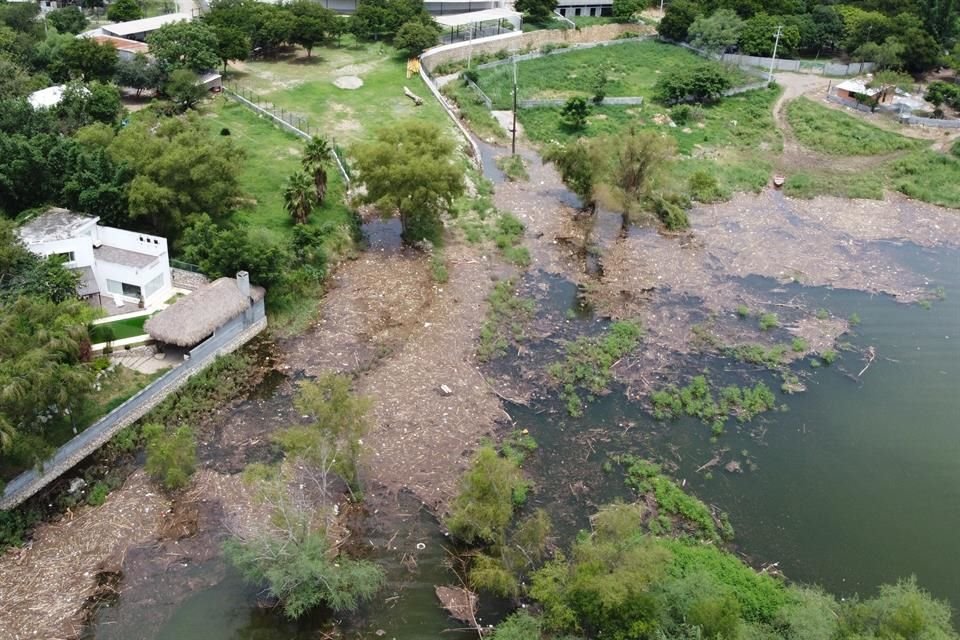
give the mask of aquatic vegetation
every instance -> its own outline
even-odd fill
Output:
[[[739,305],[736,310],[737,315],[741,318],[744,319],[751,315],[750,309],[745,305]]]
[[[860,316],[856,313],[852,313],[848,318],[848,323],[852,326],[856,326],[860,324],[861,320]]]
[[[763,313],[759,319],[759,327],[761,331],[767,331],[776,328],[780,326],[778,316],[774,313]]]
[[[801,353],[807,350],[809,345],[806,340],[800,337],[795,337],[793,340],[791,345],[794,352]]]
[[[606,391],[611,379],[611,367],[636,347],[643,335],[643,330],[639,324],[631,321],[619,321],[611,324],[604,336],[593,338],[582,337],[566,344],[564,360],[550,365],[548,372],[553,382],[561,388],[561,398],[565,401],[568,412],[573,416],[583,415],[583,403],[578,393],[578,388],[585,388],[591,396],[598,395]]]
[[[626,484],[639,494],[652,496],[661,512],[671,515],[674,519],[659,522],[659,529],[656,533],[666,534],[676,532],[688,533],[696,537],[716,541],[733,539],[733,530],[725,515],[715,519],[709,507],[697,498],[687,493],[674,481],[662,473],[660,465],[632,456],[623,456],[618,459],[626,468]]]
[[[829,365],[833,363],[836,359],[838,355],[836,351],[832,350],[827,350],[819,354],[820,358],[825,364]]]
[[[526,165],[522,156],[518,155],[511,155],[498,158],[496,164],[510,181],[516,182],[529,180],[529,175],[526,169]]]
[[[772,369],[779,369],[784,363],[784,356],[787,352],[787,347],[783,345],[774,345],[770,347],[759,344],[745,344],[726,348],[724,352],[727,356],[746,363],[760,365]]]
[[[482,362],[504,355],[512,341],[517,342],[524,338],[523,324],[532,317],[535,305],[533,300],[519,296],[515,286],[515,280],[511,279],[497,283],[488,298],[489,307],[486,320],[480,329],[480,342],[477,349],[477,357]]]
[[[742,423],[750,421],[757,415],[776,408],[776,399],[768,387],[761,382],[752,387],[727,386],[721,389],[718,396],[714,395],[707,377],[702,375],[693,378],[689,384],[681,388],[671,385],[655,392],[650,396],[653,416],[659,420],[670,420],[684,415],[698,418],[706,424],[711,425],[716,436],[720,435],[728,418],[732,416]]]
[[[519,467],[529,455],[536,451],[538,445],[535,439],[529,433],[527,429],[513,431],[501,444],[500,452],[507,458],[514,461]]]

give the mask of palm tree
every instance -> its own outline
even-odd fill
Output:
[[[315,202],[315,198],[309,176],[303,172],[297,172],[290,177],[284,191],[284,205],[286,210],[298,224],[306,224]]]
[[[326,195],[327,185],[327,176],[326,167],[331,155],[331,148],[326,138],[315,136],[306,144],[302,161],[304,169],[312,173],[314,179],[317,203],[322,204]]]

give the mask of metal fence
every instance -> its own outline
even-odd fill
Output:
[[[464,77],[464,79],[468,85],[473,89],[478,96],[484,103],[487,109],[493,109],[493,104],[491,99],[484,93],[480,87],[468,78]]]
[[[22,473],[5,486],[0,503],[0,509],[9,509],[17,506],[55,480],[102,446],[123,429],[137,421],[174,391],[187,382],[189,378],[205,368],[219,355],[232,351],[250,339],[267,325],[261,299],[256,308],[257,312],[249,318],[240,315],[222,327],[212,336],[189,352],[189,359],[154,381],[100,420],[63,445],[52,457],[44,462],[41,469],[33,469]]]
[[[866,113],[877,113],[887,115],[895,118],[902,124],[914,126],[923,126],[944,129],[960,129],[960,120],[929,118],[914,115],[909,109],[901,105],[877,105],[875,108],[852,99],[841,97],[831,92],[827,94],[826,99],[831,102]]]
[[[824,62],[792,59],[763,57],[729,53],[719,54],[706,51],[693,46],[688,43],[675,41],[665,38],[660,38],[665,41],[683,47],[704,57],[712,59],[747,70],[769,70],[772,62],[775,71],[786,71],[831,76],[843,76],[858,75],[870,72],[876,67],[875,63],[866,62],[841,63],[829,61]]]
[[[313,126],[305,117],[277,106],[250,90],[235,84],[224,84],[225,93],[262,116],[268,117],[273,122],[291,133],[307,140],[322,134],[321,130]],[[340,173],[349,188],[351,182],[350,172],[339,146],[333,138],[328,138],[331,144],[331,153],[338,167]]]
[[[169,259],[169,263],[171,267],[182,270],[187,271],[194,273],[202,273],[201,268],[197,265],[189,263],[174,259]]]
[[[560,98],[556,99],[527,99],[518,101],[518,107],[522,109],[555,106],[562,106],[566,104],[568,100],[567,98]],[[617,105],[642,105],[644,101],[643,96],[625,96],[623,97],[605,97],[600,103],[590,100],[591,104],[604,106]]]

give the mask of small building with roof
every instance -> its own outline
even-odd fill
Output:
[[[880,89],[867,86],[870,79],[856,78],[852,78],[843,81],[837,84],[834,90],[835,95],[839,97],[869,104],[874,102],[881,93]]]
[[[101,45],[109,44],[117,50],[119,59],[124,60],[130,60],[134,58],[136,54],[141,53],[145,55],[149,53],[149,46],[144,42],[117,36],[102,34],[88,36]]]
[[[85,37],[108,36],[141,42],[145,42],[148,35],[166,25],[178,22],[190,22],[194,17],[188,13],[172,13],[164,15],[105,25],[83,33],[79,37]]]
[[[53,208],[30,220],[18,229],[18,235],[29,251],[41,256],[61,256],[67,268],[77,271],[81,280],[77,294],[112,312],[127,305],[155,307],[172,296],[172,283],[166,238],[99,225],[99,217],[75,213],[66,209]]]
[[[157,342],[184,349],[192,349],[212,336],[235,332],[239,333],[250,326],[266,322],[265,305],[265,290],[258,286],[251,286],[248,272],[239,271],[234,278],[222,277],[178,300],[146,321],[143,329]]]

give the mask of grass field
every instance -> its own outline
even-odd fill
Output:
[[[681,154],[689,155],[698,148],[713,147],[727,147],[769,150],[781,150],[782,142],[773,122],[771,109],[779,94],[777,89],[752,91],[725,99],[717,105],[700,109],[698,122],[692,121],[683,126],[672,127],[656,124],[654,117],[658,114],[668,114],[669,110],[654,104],[633,107],[627,106],[606,106],[592,107],[587,126],[582,130],[569,130],[561,121],[559,107],[552,107],[520,110],[517,115],[529,139],[539,142],[553,140],[564,141],[584,137],[616,134],[626,129],[663,131],[674,138]]]
[[[259,117],[246,107],[223,96],[215,99],[207,108],[204,118],[213,132],[219,134],[223,128],[229,129],[231,140],[244,151],[245,157],[241,177],[241,183],[249,199],[235,215],[235,220],[270,235],[274,240],[286,240],[294,226],[283,206],[282,188],[289,176],[299,169],[303,140]],[[332,166],[328,170],[329,183],[328,194],[323,206],[314,209],[310,219],[310,225],[321,225],[327,222],[349,223],[351,213],[344,203],[344,183],[337,169]]]
[[[606,91],[607,96],[643,96],[649,100],[655,83],[660,76],[707,64],[703,59],[680,47],[651,40],[626,40],[615,44],[565,52],[518,63],[519,99],[565,98],[572,96],[593,96],[597,68],[605,68],[608,80]],[[478,84],[494,103],[494,108],[509,109],[512,99],[513,73],[511,64],[480,71]],[[747,78],[740,70],[731,70],[736,77],[735,84]]]
[[[342,47],[316,47],[308,60],[301,49],[272,60],[259,60],[231,66],[227,80],[228,84],[235,82],[277,106],[305,118],[327,136],[344,146],[369,137],[378,128],[409,117],[428,120],[450,129],[449,120],[418,75],[406,78],[406,60],[391,46],[379,43],[357,44],[349,37],[344,37]],[[364,84],[358,89],[342,89],[332,83],[340,76],[357,76]],[[405,86],[425,101],[418,107],[402,93]]]
[[[787,107],[787,119],[800,143],[812,150],[832,155],[855,156],[867,156],[918,148],[924,143],[873,126],[856,117],[819,105],[808,99],[801,97],[789,103]]]

